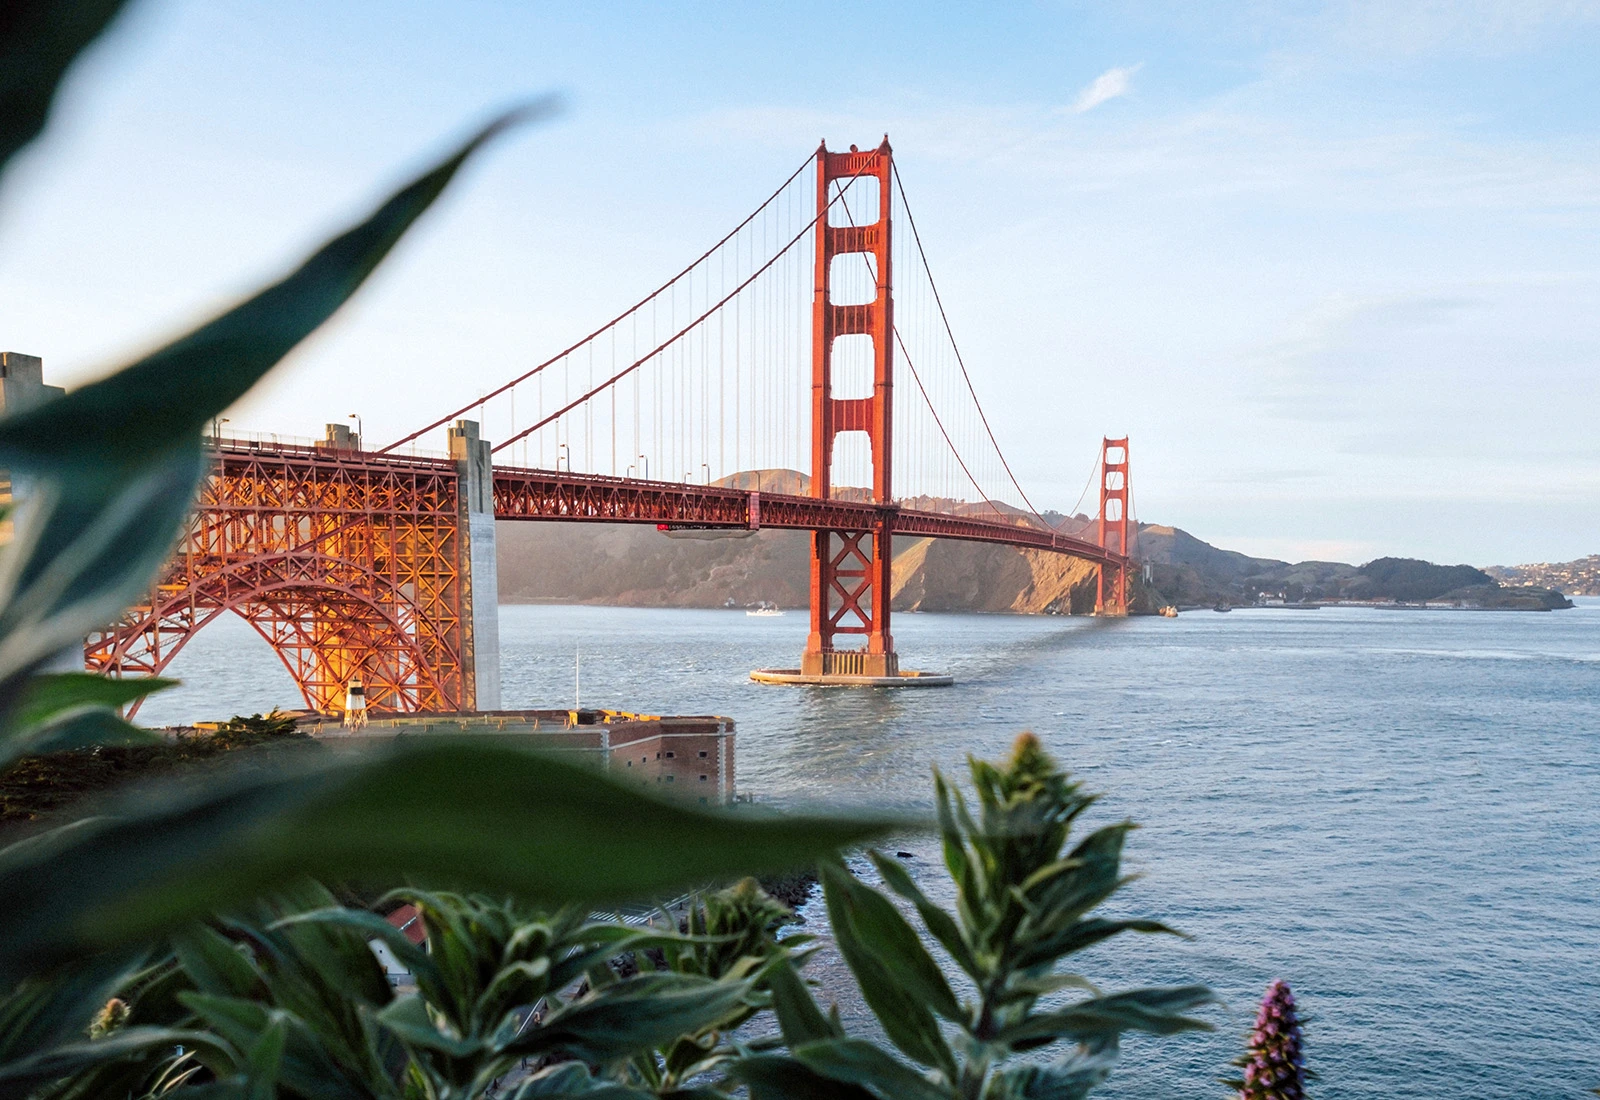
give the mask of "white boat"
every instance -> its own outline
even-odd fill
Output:
[[[764,604],[757,608],[747,609],[746,614],[753,617],[776,617],[783,616],[784,612],[772,604]]]

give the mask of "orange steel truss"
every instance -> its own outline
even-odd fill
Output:
[[[1099,564],[1115,564],[1121,559],[1097,544],[1023,522],[916,510],[858,500],[814,498],[710,486],[500,466],[494,472],[495,511],[498,520],[548,520],[654,524],[667,527],[827,530],[836,533],[873,533],[886,524],[894,533],[1010,545],[1066,554]]]
[[[471,618],[462,578],[457,502],[458,471],[452,462],[273,444],[268,447],[223,442],[187,533],[147,601],[87,641],[85,652],[88,669],[118,675],[159,675],[198,629],[230,610],[247,620],[279,654],[312,710],[339,711],[349,679],[361,676],[372,709],[404,712],[470,709],[472,702],[463,672],[463,623]]]
[[[892,151],[886,138],[876,150],[833,153],[820,145],[817,154],[816,264],[813,313],[812,454],[812,496],[829,499],[836,437],[842,432],[859,431],[868,435],[873,470],[872,503],[882,506],[892,502],[892,453],[893,321],[890,223]],[[811,559],[811,624],[801,669],[806,675],[842,674],[892,676],[899,670],[890,627],[892,521],[887,511],[869,532],[849,533],[822,528],[814,531]],[[873,344],[873,392],[868,398],[834,398],[832,372],[835,339],[849,335],[869,335]],[[872,257],[877,291],[869,303],[841,305],[832,300],[832,268],[835,257],[860,253]],[[878,184],[877,222],[863,225],[830,225],[831,189],[865,179]],[[840,635],[864,636],[864,648],[835,652],[835,639]]]
[[[337,712],[350,676],[362,675],[371,708],[402,712],[471,710],[475,702],[463,675],[464,626],[471,618],[461,562],[457,464],[444,460],[302,447],[223,443],[189,529],[148,600],[87,642],[86,667],[115,675],[159,675],[198,629],[230,610],[249,621],[279,654],[313,709]],[[829,614],[836,633],[861,632],[860,621],[874,614],[875,541],[884,532],[985,542],[1064,553],[1097,563],[1114,592],[1126,560],[1117,550],[1022,523],[920,511],[862,500],[830,499],[499,466],[494,472],[494,506],[499,521],[553,520],[823,531],[831,535]],[[869,674],[869,649],[833,651],[827,667],[841,674]]]
[[[1117,439],[1103,438],[1101,470],[1099,541],[1102,548],[1115,557],[1101,564],[1099,570],[1096,615],[1125,616],[1128,610],[1128,559],[1131,553],[1129,508],[1129,460],[1128,437]]]

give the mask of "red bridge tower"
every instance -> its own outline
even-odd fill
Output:
[[[1129,503],[1129,460],[1128,437],[1117,439],[1103,438],[1101,469],[1099,544],[1125,561],[1131,556]],[[1124,617],[1128,610],[1128,581],[1126,564],[1103,564],[1099,566],[1098,591],[1095,614],[1105,616]]]
[[[817,153],[816,265],[813,314],[812,453],[811,495],[825,500],[833,495],[832,472],[836,439],[843,432],[865,432],[869,440],[872,466],[871,502],[881,506],[892,505],[893,318],[890,221],[892,153],[887,137],[876,150],[832,153],[822,144]],[[806,676],[898,676],[898,661],[890,628],[892,529],[888,511],[870,531],[814,531],[811,561],[811,625],[801,671]],[[872,340],[873,385],[870,397],[839,398],[833,393],[833,364],[836,338],[864,334]],[[875,273],[876,291],[873,300],[859,304],[836,304],[832,295],[833,260],[838,256],[866,253]],[[877,181],[877,221],[870,224],[830,225],[831,187],[847,188],[858,179]],[[864,648],[835,650],[838,635],[864,635]]]

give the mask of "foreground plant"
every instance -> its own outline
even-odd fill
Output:
[[[174,965],[163,954],[198,921],[214,924],[312,876],[380,891],[415,879],[557,909],[569,903],[658,897],[743,874],[791,869],[885,831],[887,821],[774,819],[706,812],[653,800],[596,772],[493,746],[433,743],[345,761],[300,754],[269,767],[220,769],[200,782],[153,784],[50,831],[0,842],[0,1098],[23,1094],[49,1081],[178,1046],[214,1060],[215,1084],[247,1082],[253,1094],[296,1071],[304,1005],[205,991],[191,963],[225,983],[253,981],[233,960],[244,940],[208,940]],[[112,681],[81,673],[46,675],[42,669],[144,595],[189,520],[193,498],[209,467],[202,430],[345,304],[478,151],[510,126],[549,111],[544,99],[494,118],[272,284],[177,339],[87,386],[0,418],[0,467],[25,476],[30,491],[6,514],[11,537],[0,549],[0,772],[26,756],[150,738],[114,712],[165,681]],[[0,169],[43,128],[56,87],[72,63],[123,7],[122,0],[12,0],[0,8]],[[142,1023],[155,1001],[141,994],[128,1017],[105,1010],[112,993],[146,982],[178,982],[176,964],[194,987],[185,1014]],[[358,968],[357,991],[371,987],[364,944],[341,931],[338,945],[314,948],[314,958]],[[369,1027],[367,1006],[337,1007],[341,1041],[359,1063],[356,1030]],[[265,981],[286,931],[264,926],[248,943],[269,946],[253,958]],[[353,1062],[340,1080],[362,1081],[369,1068]],[[185,1068],[159,1085],[184,1088]]]
[[[945,864],[956,888],[956,913],[937,907],[896,860],[868,853],[886,885],[916,909],[928,932],[970,982],[965,996],[958,997],[938,963],[892,901],[835,862],[822,867],[828,910],[839,948],[889,1040],[912,1065],[864,1040],[846,1037],[836,1018],[824,1017],[794,974],[775,989],[774,1004],[790,1054],[749,1057],[732,1070],[758,1100],[850,1086],[883,1100],[1071,1100],[1084,1095],[1111,1072],[1122,1032],[1133,1030],[1166,1035],[1210,1026],[1183,1014],[1214,999],[1204,986],[1146,988],[1105,996],[1081,975],[1057,969],[1070,955],[1123,932],[1171,932],[1156,920],[1095,918],[1090,912],[1121,886],[1120,853],[1131,822],[1101,827],[1068,848],[1073,822],[1095,801],[1053,763],[1032,735],[1023,734],[1003,767],[973,759],[970,766],[980,811],[975,819],[962,795],[935,773]],[[1073,988],[1091,996],[1062,1005],[1055,995]],[[1040,1062],[1038,1051],[1061,1050],[1053,1060]]]
[[[700,900],[691,925],[716,912],[721,933],[697,935],[586,918],[577,908],[546,915],[476,897],[405,890],[380,900],[380,908],[408,903],[426,933],[420,946],[374,912],[336,906],[330,893],[313,883],[174,935],[152,964],[128,970],[92,1028],[93,1039],[64,1048],[26,1078],[0,1076],[0,1095],[40,1084],[52,1100],[89,1100],[101,1096],[381,1097],[459,1100],[484,1096],[513,1075],[528,1079],[518,1092],[609,1090],[615,1100],[628,1088],[640,1097],[707,1068],[717,1038],[760,1010],[759,971],[789,949],[771,934],[793,917],[750,883]],[[370,942],[381,942],[410,975],[409,989],[392,990]],[[654,956],[651,965],[619,978],[613,967],[632,952]],[[553,1064],[545,1073],[523,1071],[543,1062]]]
[[[484,1095],[496,1075],[527,1058],[556,1059],[517,1088],[521,1098],[604,1091],[596,1100],[695,1094],[747,1083],[752,1095],[1072,1100],[1106,1076],[1123,1030],[1169,1033],[1203,1025],[1180,1014],[1210,998],[1201,987],[1141,990],[1040,1009],[1041,998],[1087,982],[1054,969],[1063,957],[1124,930],[1166,931],[1159,923],[1087,917],[1118,885],[1124,824],[1097,831],[1066,852],[1071,822],[1092,802],[1026,738],[1003,770],[974,761],[980,819],[938,779],[946,859],[960,893],[955,917],[930,904],[901,867],[873,855],[888,885],[916,905],[928,929],[974,986],[960,1002],[915,932],[887,898],[833,863],[824,866],[828,905],[842,951],[894,1045],[917,1069],[867,1041],[847,1038],[802,985],[775,910],[750,890],[707,896],[683,933],[597,926],[576,916],[595,902],[661,896],[746,873],[797,868],[902,825],[884,817],[775,818],[707,812],[650,798],[586,768],[480,743],[424,743],[365,758],[291,758],[131,793],[88,818],[0,847],[0,1096],[452,1098]],[[13,537],[0,551],[0,768],[30,754],[145,737],[113,712],[158,685],[40,671],[144,594],[182,530],[207,467],[201,430],[345,304],[478,149],[539,105],[498,117],[275,283],[165,347],[67,395],[0,419],[0,466],[29,475],[32,490],[11,515]],[[121,5],[120,0],[15,0],[0,22],[0,167],[42,127],[57,81]],[[460,894],[410,894],[429,928],[426,950],[404,945],[371,914],[339,908],[303,882],[308,875],[370,889],[418,880]],[[395,997],[365,941],[381,939],[413,970],[418,992]],[[770,1003],[786,1042],[733,1043],[727,1033]],[[612,981],[610,955],[654,947],[634,976]],[[1018,1065],[1014,1056],[1060,1043],[1073,1046],[1054,1063]],[[515,907],[480,902],[474,892],[517,898]]]
[[[1229,1086],[1236,1089],[1241,1100],[1304,1100],[1306,1079],[1312,1075],[1305,1067],[1302,1039],[1302,1024],[1292,992],[1285,981],[1277,979],[1268,986],[1249,1038],[1247,1053],[1234,1063],[1243,1069],[1242,1079],[1226,1081]]]

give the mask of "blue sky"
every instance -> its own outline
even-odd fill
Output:
[[[836,147],[890,135],[967,358],[1011,461],[1038,504],[1071,505],[1101,434],[1131,434],[1139,515],[1254,554],[1363,560],[1386,552],[1481,564],[1567,559],[1600,549],[1600,2],[1148,3],[661,5],[144,0],[73,75],[52,128],[0,191],[0,346],[43,355],[54,380],[86,380],[271,276],[491,108],[540,90],[562,91],[568,108],[556,122],[517,135],[484,157],[348,311],[231,415],[236,426],[311,435],[356,409],[373,439],[391,439],[510,376],[632,301],[723,233],[826,137]]]

